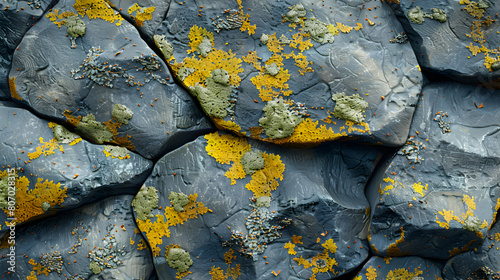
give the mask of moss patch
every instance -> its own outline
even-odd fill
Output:
[[[368,106],[368,102],[364,101],[364,99],[357,94],[350,96],[346,96],[345,93],[340,93],[332,95],[332,99],[336,102],[333,115],[338,118],[348,120],[356,123],[360,123],[364,121],[364,117],[363,115],[364,111]]]
[[[268,137],[272,139],[276,139],[283,138],[291,136],[295,128],[303,119],[295,113],[288,109],[289,105],[285,103],[282,98],[279,98],[268,102],[263,109],[264,113],[264,117],[259,120],[259,125],[265,129],[265,133]]]
[[[144,221],[151,218],[155,216],[151,213],[153,209],[158,207],[158,202],[159,198],[156,189],[153,187],[145,187],[143,186],[137,194],[133,200],[131,204],[133,206],[137,216],[137,219]]]

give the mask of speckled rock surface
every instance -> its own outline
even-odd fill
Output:
[[[137,233],[130,205],[133,196],[128,195],[112,196],[95,203],[46,219],[43,223],[33,224],[15,229],[16,238],[15,251],[16,272],[8,274],[7,269],[10,265],[7,258],[0,258],[1,275],[7,279],[29,279],[30,275],[33,279],[148,279],[153,270],[151,255],[141,235]],[[7,256],[10,252],[10,248],[1,247],[0,254]]]
[[[97,143],[113,143],[133,150],[147,158],[155,158],[185,143],[210,129],[210,125],[186,92],[174,83],[165,65],[140,37],[136,29],[112,9],[108,5],[105,1],[96,1],[92,6],[85,0],[61,1],[27,33],[14,55],[12,69],[9,76],[13,85],[11,90],[19,102],[26,104],[42,115],[62,120],[68,120],[85,137]],[[132,112],[128,124],[120,122],[111,114],[116,104],[123,105]],[[84,27],[83,35],[77,36],[73,43],[68,36],[70,25],[65,23],[77,17],[79,25]]]
[[[424,1],[400,0],[398,4],[393,3],[392,7],[400,19],[412,45],[421,67],[428,70],[456,80],[460,82],[483,83],[499,88],[500,71],[491,71],[500,67],[496,65],[492,68],[492,64],[500,58],[499,47],[500,43],[498,15],[500,8],[495,1],[486,0],[476,1],[468,0]],[[433,14],[431,9],[442,9],[446,14],[446,23],[425,16],[420,24],[414,15],[418,6],[421,13]]]
[[[42,15],[48,8],[54,5],[56,1],[43,0],[29,1],[24,1],[10,0],[0,2],[0,37],[3,40],[0,40],[0,100],[6,100],[10,99],[10,95],[8,81],[8,74],[11,67],[12,56],[16,47],[21,41],[25,33]]]
[[[10,177],[14,177],[13,171],[8,173],[8,169],[18,169],[16,181],[16,188],[17,208],[14,215],[17,219],[18,224],[55,213],[63,209],[68,210],[87,203],[104,198],[110,195],[123,194],[135,194],[151,171],[153,166],[152,162],[134,153],[130,152],[123,154],[115,154],[112,146],[94,145],[78,137],[57,142],[52,127],[57,124],[39,119],[28,111],[14,107],[13,102],[1,102],[0,107],[0,162],[1,202],[8,201],[8,193],[6,188]],[[4,225],[11,215],[5,204],[0,212],[1,227],[0,231],[5,232],[8,228]]]
[[[157,31],[157,36],[162,36],[173,48],[173,56],[166,58],[178,79],[197,97],[201,105],[220,128],[234,131],[239,134],[280,144],[304,145],[336,140],[346,137],[362,142],[377,143],[389,146],[403,145],[406,139],[415,104],[421,89],[422,77],[410,45],[394,43],[394,37],[403,30],[390,8],[381,2],[371,1],[328,2],[304,1],[296,7],[297,1],[253,1],[241,2],[225,0],[221,1],[173,2],[162,25]],[[264,109],[268,102],[282,96],[289,105],[285,111],[276,112],[273,118],[274,127],[291,126],[290,132],[274,137],[267,131],[273,129],[263,125]],[[227,81],[213,84],[215,69],[223,69],[229,76]],[[331,96],[342,93],[360,101],[350,102],[334,101]],[[289,121],[286,114],[300,116],[300,120]],[[359,102],[367,104],[359,106]]]
[[[498,222],[488,231],[488,235],[482,246],[475,251],[465,252],[458,255],[450,259],[445,266],[443,272],[446,279],[454,280],[463,279],[498,279],[500,276],[500,253],[499,249],[500,235],[500,225]]]
[[[387,168],[380,182],[369,187],[368,195],[375,206],[370,230],[372,248],[375,253],[384,256],[393,256],[412,255],[442,259],[450,258],[460,252],[471,250],[480,245],[494,219],[499,206],[500,158],[499,147],[500,92],[484,88],[450,83],[437,83],[424,87],[422,97],[415,114],[407,145],[403,146]]]
[[[184,279],[209,279],[211,275],[241,275],[241,279],[275,279],[279,273],[279,279],[307,279],[313,275],[318,279],[329,279],[334,275],[343,275],[362,263],[368,256],[369,247],[364,232],[368,202],[364,195],[364,187],[374,167],[383,154],[379,148],[336,146],[323,146],[312,150],[286,149],[217,132],[202,137],[168,154],[158,161],[152,173],[136,197],[138,205],[146,205],[143,201],[148,201],[149,207],[134,207],[138,225],[152,247],[157,273],[161,279],[172,279],[176,274],[185,275]],[[192,263],[187,272],[177,271],[168,264],[169,250],[177,247],[189,253]],[[252,175],[245,175],[241,162],[241,156],[249,151],[261,152],[266,164]],[[172,192],[188,195],[190,200],[179,213],[173,209]]]
[[[393,258],[389,257],[385,258],[374,256],[366,263],[364,265],[362,269],[354,279],[356,280],[379,279],[395,280],[404,279],[432,280],[441,279],[441,273],[442,265],[432,261],[417,257],[405,257]]]

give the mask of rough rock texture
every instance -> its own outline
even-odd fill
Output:
[[[0,208],[3,200],[8,200],[8,193],[5,188],[8,183],[9,177],[14,177],[13,172],[8,172],[9,169],[18,169],[16,181],[17,192],[16,196],[18,209],[14,212],[18,224],[57,212],[63,208],[68,209],[113,195],[120,194],[135,194],[153,167],[152,162],[134,153],[130,152],[121,159],[107,152],[113,147],[92,144],[76,136],[74,140],[65,143],[57,140],[52,129],[56,124],[38,118],[26,110],[14,107],[15,103],[3,101],[0,105],[0,119],[2,123],[0,127],[0,185],[2,189],[0,193]],[[6,206],[0,212],[1,231],[7,231],[5,223],[11,215]]]
[[[435,1],[428,0],[424,1],[400,0],[399,5],[395,3],[392,4],[393,9],[398,16],[414,49],[417,58],[422,68],[462,82],[477,83],[489,83],[496,88],[500,87],[498,80],[500,76],[500,72],[492,70],[492,64],[500,58],[500,53],[498,49],[500,42],[500,38],[497,33],[500,24],[498,16],[500,8],[494,1],[484,0],[457,0]],[[447,17],[446,22],[425,18],[421,24],[411,20],[412,16],[407,14],[418,6],[423,13],[430,13],[432,8],[438,8],[443,10]]]
[[[0,100],[6,100],[10,98],[8,79],[8,74],[11,67],[12,56],[16,47],[21,41],[27,30],[35,23],[36,23],[45,11],[56,3],[56,1],[45,0],[25,1],[9,0],[0,2],[0,38],[3,38],[0,41]]]
[[[223,69],[229,73],[229,84],[232,89],[231,96],[212,94],[211,102],[200,100],[201,105],[220,128],[234,131],[239,134],[280,144],[312,144],[349,137],[362,142],[379,143],[389,146],[403,145],[406,139],[415,104],[421,89],[422,77],[410,45],[393,43],[393,38],[403,30],[390,8],[381,2],[369,1],[330,2],[319,5],[313,1],[301,1],[301,8],[293,8],[297,1],[223,1],[172,2],[162,26],[157,29],[157,36],[163,36],[174,47],[173,57],[166,58],[179,81],[197,96],[201,88],[208,92],[220,92],[209,85],[215,69]],[[265,128],[259,126],[259,119],[264,116],[263,109],[268,102],[281,96],[290,103],[290,112],[303,118],[303,122],[294,122],[295,127],[292,135],[285,134],[279,139],[267,136]],[[343,108],[348,112],[335,114],[344,118],[335,118],[334,112],[336,103],[331,96],[342,92],[349,96],[357,94],[369,105],[364,109],[356,106]],[[224,114],[213,113],[215,108],[224,110]],[[357,115],[356,122],[350,116]]]
[[[107,198],[95,203],[46,219],[43,223],[33,224],[22,227],[16,227],[15,232],[16,237],[15,252],[16,272],[9,275],[7,269],[10,265],[7,258],[0,258],[1,275],[7,279],[31,279],[55,279],[148,279],[153,270],[151,255],[142,237],[138,232],[134,222],[130,205],[133,195],[120,195]],[[9,239],[2,239],[0,254],[7,256],[10,252],[10,248],[5,247]]]
[[[499,132],[500,106],[500,92],[484,88],[450,83],[436,83],[425,87],[414,117],[408,142],[399,151],[385,171],[383,179],[369,187],[368,195],[374,208],[371,227],[371,245],[375,254],[394,256],[412,255],[442,259],[450,258],[460,252],[474,249],[481,244],[500,206],[499,192],[500,174],[500,136]]]
[[[147,158],[155,158],[185,143],[210,129],[210,125],[186,92],[174,83],[165,65],[140,37],[136,29],[112,9],[102,0],[95,0],[92,6],[90,0],[61,1],[27,33],[14,55],[10,78],[12,95],[18,97],[17,101],[29,106],[42,115],[62,120],[67,120],[83,136],[97,143],[113,143],[135,151]],[[84,35],[70,40],[66,24],[67,19],[73,13],[81,18],[86,27]],[[115,104],[124,105],[133,112],[133,116],[126,125],[111,117]],[[95,137],[95,134],[106,132],[105,136]],[[95,118],[91,124],[90,114]]]
[[[307,279],[314,274],[319,279],[329,279],[334,275],[341,275],[352,270],[367,258],[369,249],[365,237],[368,203],[364,195],[364,187],[373,169],[383,154],[381,149],[371,147],[325,146],[310,150],[286,149],[217,132],[203,136],[168,154],[158,161],[144,186],[156,188],[159,200],[158,207],[152,208],[150,218],[141,220],[137,219],[138,225],[150,244],[155,258],[156,271],[161,279],[172,279],[176,274],[185,275],[185,279],[210,279],[210,275],[241,275],[241,279],[273,279],[279,274],[280,279]],[[261,150],[265,161],[265,166],[251,175],[245,175],[241,162],[242,153],[249,150]],[[193,263],[185,274],[173,268],[166,261],[169,249],[180,248],[188,252]],[[175,211],[169,198],[171,192],[181,192],[189,196],[189,202],[180,213]],[[140,191],[135,199],[144,199],[145,192]]]
[[[500,253],[499,249],[500,235],[500,224],[496,223],[488,232],[487,238],[481,247],[476,251],[464,252],[450,259],[445,266],[443,272],[446,279],[454,280],[463,279],[495,279],[500,277]]]
[[[438,263],[427,260],[417,257],[405,257],[393,258],[389,257],[385,258],[374,256],[366,263],[364,265],[362,269],[354,279],[357,280],[383,279],[392,280],[398,280],[402,279],[415,280],[428,279],[430,280],[441,279],[441,272],[442,266]]]

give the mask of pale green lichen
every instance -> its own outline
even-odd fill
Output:
[[[109,155],[113,158],[118,158],[123,159],[128,158],[129,154],[129,152],[127,148],[121,147],[119,146],[105,145],[105,153],[108,157]]]
[[[50,209],[51,206],[50,203],[46,202],[43,202],[42,205],[42,209],[45,213],[46,212]]]
[[[75,38],[84,36],[86,32],[86,25],[78,16],[72,15],[70,16],[69,16],[65,19],[67,30],[68,35]]]
[[[257,198],[255,203],[257,207],[270,207],[271,197],[269,196],[262,196]]]
[[[300,19],[306,16],[306,10],[302,4],[298,3],[299,4],[294,5],[290,11],[286,13],[287,14],[283,17],[285,22],[286,21],[293,23],[297,23],[300,22]]]
[[[170,267],[176,269],[179,273],[183,273],[186,272],[193,263],[192,259],[190,258],[190,254],[184,250],[180,248],[171,248],[168,252],[166,259]]]
[[[8,185],[9,179],[8,181],[9,176],[5,176],[0,179],[0,209],[7,209],[8,207],[8,196],[15,197],[16,193],[17,193],[16,188],[14,188],[14,192],[9,195],[8,190],[9,192],[9,183]]]
[[[431,13],[427,13],[423,11],[422,10],[419,6],[416,6],[408,11],[407,14],[409,20],[413,22],[418,24],[422,24],[425,20],[424,18],[428,18],[436,20],[442,23],[446,22],[447,18],[446,12],[444,10],[436,8],[431,8]]]
[[[361,97],[357,94],[350,96],[346,96],[344,92],[332,95],[332,100],[336,102],[333,114],[337,118],[351,121],[355,123],[360,123],[364,121],[364,115],[363,117],[364,110],[368,107],[368,103]]]
[[[147,187],[143,186],[134,198],[131,204],[133,206],[137,216],[137,219],[144,221],[155,216],[151,213],[153,209],[158,207],[158,203],[159,199],[157,191],[154,187]]]
[[[79,138],[80,138],[80,136],[76,134],[69,131],[68,129],[61,125],[60,125],[55,124],[57,125],[55,125],[51,127],[53,131],[54,136],[58,143],[66,144],[70,143]]]
[[[321,43],[333,43],[334,39],[333,35],[329,32],[328,25],[320,21],[315,18],[310,18],[312,19],[308,19],[304,20],[304,31],[309,33],[309,34],[314,41]]]
[[[172,57],[174,50],[172,45],[166,40],[165,35],[155,35],[153,36],[155,44],[158,47],[162,53],[164,57],[167,61]]]
[[[174,192],[172,190],[168,197],[172,204],[174,209],[176,212],[180,212],[184,210],[183,207],[187,205],[189,202],[189,198],[186,194],[179,192],[181,193]]]
[[[230,99],[232,88],[229,83],[229,76],[228,72],[222,69],[216,69],[211,72],[211,76],[206,79],[204,87],[198,84],[190,88],[191,93],[197,98],[204,112],[211,116],[219,118],[225,118],[228,114],[228,110],[231,106]]]
[[[265,165],[264,157],[262,156],[262,152],[258,151],[248,151],[242,156],[241,161],[242,166],[243,164],[243,169],[247,175],[251,175],[255,173],[255,171],[262,169]]]
[[[133,116],[133,111],[124,105],[120,104],[115,104],[113,109],[112,112],[112,117],[116,119],[119,123],[126,124],[128,124],[128,120],[130,120]]]
[[[500,61],[495,61],[495,62],[491,64],[491,67],[492,71],[496,71],[500,70]]]
[[[108,127],[107,127],[99,122],[95,121],[95,116],[92,114],[88,114],[82,118],[80,122],[76,125],[76,131],[85,136],[89,138],[90,140],[100,144],[111,141],[113,137],[113,133],[109,131]]]
[[[274,62],[270,64],[266,64],[265,67],[266,73],[272,76],[276,76],[279,72],[280,71],[280,67]]]
[[[447,16],[444,10],[436,8],[431,8],[430,18],[431,18],[440,22],[441,23],[442,23],[446,22],[447,18]]]
[[[260,38],[260,40],[263,45],[267,45],[267,44],[269,40],[269,36],[265,34],[262,34]]]
[[[259,120],[259,125],[264,128],[266,134],[269,138],[274,139],[278,139],[287,137],[291,136],[294,131],[295,127],[303,120],[296,112],[289,110],[289,106],[282,98],[278,98],[268,102],[264,108],[263,107],[264,117]]]
[[[203,57],[206,57],[212,50],[212,44],[209,38],[205,37],[204,36],[201,42],[198,46],[196,52]]]
[[[89,269],[95,274],[99,274],[101,271],[101,267],[96,263],[98,262],[92,261],[90,264]]]
[[[481,230],[482,226],[482,222],[475,216],[468,216],[463,222],[463,228],[469,231],[471,231],[476,232]]]
[[[197,70],[193,68],[182,67],[177,71],[176,75],[181,81],[185,81],[183,80],[188,76],[192,74]]]

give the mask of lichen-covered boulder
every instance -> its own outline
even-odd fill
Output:
[[[116,194],[135,194],[149,174],[153,166],[152,162],[121,147],[105,145],[95,145],[88,142],[59,124],[39,119],[27,110],[14,107],[16,103],[3,101],[0,106],[0,233],[9,230],[5,225],[14,216],[19,224],[52,214],[62,210],[67,210]]]
[[[148,46],[141,38],[135,28],[116,12],[103,0],[65,0],[60,2],[27,33],[14,55],[12,67],[9,77],[11,94],[16,100],[32,108],[41,115],[63,121],[74,127],[76,133],[97,144],[110,143],[121,146],[138,153],[147,158],[156,158],[209,130],[211,126],[188,94],[174,82],[165,64]]]
[[[0,3],[0,38],[3,38],[0,41],[0,100],[7,100],[11,98],[9,90],[8,76],[14,51],[22,39],[26,31],[35,24],[47,9],[54,5],[57,1],[53,0],[39,0],[29,1],[5,0]]]
[[[500,92],[485,88],[453,83],[435,83],[425,87],[414,117],[409,138],[387,167],[383,170],[384,174],[370,186],[367,193],[374,208],[370,231],[371,247],[375,254],[385,256],[399,256],[410,255],[440,259],[447,259],[461,252],[472,250],[482,243],[490,226],[494,223],[497,211],[500,207],[500,142],[498,130],[500,115]]]
[[[489,84],[499,89],[500,67],[500,53],[498,49],[500,42],[500,38],[497,33],[500,24],[498,16],[500,9],[495,1],[481,0],[451,0],[438,2],[429,0],[422,1],[404,0],[390,0],[392,8],[398,16],[406,32],[405,37],[411,42],[420,65],[424,69],[461,82]]]
[[[109,196],[98,202],[78,208],[27,226],[16,226],[13,230],[15,234],[15,245],[9,244],[10,231],[6,233],[0,242],[0,266],[2,270],[0,274],[8,279],[149,279],[154,268],[150,251],[142,236],[138,231],[132,215],[131,203],[133,196],[129,195]],[[15,264],[14,271],[9,270]]]
[[[461,253],[450,259],[446,264],[443,270],[443,274],[446,279],[454,280],[465,279],[496,279],[500,278],[500,223],[496,222],[488,232],[483,244],[477,250]]]
[[[383,258],[378,256],[374,256],[367,261],[361,270],[353,280],[373,280],[377,279],[396,280],[444,280],[441,277],[442,264],[428,260],[418,257],[399,257],[395,258],[387,257]]]
[[[332,1],[319,5],[314,1],[223,1],[172,2],[163,23],[156,32],[155,39],[177,80],[197,98],[201,107],[220,129],[230,130],[238,134],[279,144],[306,146],[347,138],[361,142],[395,146],[404,144],[422,83],[422,75],[411,47],[405,40],[400,41],[394,40],[403,30],[390,8],[383,2],[354,0],[347,3]],[[222,80],[218,73],[225,73],[226,83],[213,83],[217,79]],[[283,100],[284,106],[268,106],[272,102]]]
[[[305,279],[329,279],[334,275],[342,275],[356,268],[368,257],[369,247],[366,238],[369,211],[364,188],[374,168],[384,154],[383,149],[372,147],[355,147],[340,145],[327,145],[308,150],[289,149],[216,131],[199,138],[167,154],[156,163],[152,173],[132,202],[138,226],[151,246],[157,273],[161,279],[172,279],[177,276],[189,279],[225,279],[239,276],[243,279]]]

